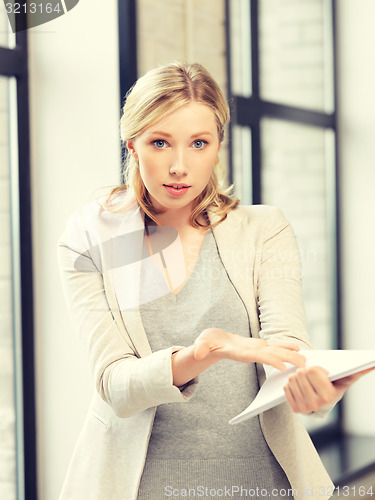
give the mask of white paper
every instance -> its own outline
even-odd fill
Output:
[[[334,381],[344,377],[375,366],[375,350],[304,350],[299,352],[306,357],[306,367],[315,366],[320,366],[326,369],[329,373],[330,380]],[[288,369],[284,372],[274,369],[261,388],[252,403],[241,413],[229,421],[230,424],[236,424],[253,417],[261,413],[280,404],[286,400],[283,388],[287,383],[289,375],[295,372],[298,368],[293,365],[286,363]]]

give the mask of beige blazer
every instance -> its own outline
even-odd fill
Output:
[[[160,403],[187,403],[194,394],[198,378],[181,391],[172,384],[171,353],[182,346],[172,346],[168,349],[152,352],[143,328],[138,305],[141,291],[140,263],[142,252],[144,223],[139,207],[135,204],[124,213],[108,213],[96,200],[74,214],[69,220],[58,246],[61,274],[67,302],[81,342],[87,351],[95,382],[95,389],[91,405],[69,467],[60,500],[136,500],[156,408]],[[299,254],[293,231],[279,209],[268,206],[240,206],[230,212],[227,219],[213,229],[220,257],[233,284],[247,308],[252,336],[265,338],[270,342],[283,339],[292,339],[305,348],[309,348],[301,290]],[[265,439],[287,476],[297,497],[328,498],[333,490],[333,485],[302,423],[286,403],[262,413],[260,420]],[[257,365],[259,382],[264,383],[265,373],[262,365]],[[123,260],[131,243],[135,257]],[[213,223],[218,219],[212,210],[208,215]]]

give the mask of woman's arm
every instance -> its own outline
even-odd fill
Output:
[[[87,354],[94,377],[96,389],[104,401],[110,405],[119,417],[128,417],[146,409],[163,403],[174,402],[184,402],[192,396],[196,381],[194,381],[182,391],[173,385],[171,362],[172,352],[183,348],[179,346],[175,346],[155,352],[145,357],[140,358],[129,337],[122,321],[120,311],[111,309],[108,302],[99,260],[101,255],[90,255],[86,239],[86,233],[80,225],[80,220],[77,215],[70,220],[68,229],[61,237],[58,246],[58,253],[61,277],[68,309],[78,333],[80,342]],[[79,269],[74,266],[77,258],[81,259]]]
[[[307,325],[302,290],[302,274],[300,254],[294,231],[287,220],[279,209],[274,207],[269,207],[268,217],[263,223],[264,227],[263,234],[263,242],[257,257],[259,262],[257,269],[257,304],[259,313],[260,337],[271,343],[282,340],[295,342],[303,349],[312,349],[307,330]]]
[[[297,342],[303,348],[311,348],[306,328],[306,321],[302,293],[301,278],[302,274],[299,250],[296,241],[295,235],[290,225],[279,209],[273,207],[273,216],[266,227],[258,279],[258,304],[261,329],[260,334],[262,338],[267,339],[270,343],[282,338]],[[368,371],[332,383],[329,379],[326,370],[320,367],[300,368],[289,378],[289,382],[284,389],[288,403],[295,412],[316,414],[318,416],[323,416],[330,411],[333,407],[343,396],[346,390],[357,380]]]

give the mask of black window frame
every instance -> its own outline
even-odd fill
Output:
[[[16,33],[16,44],[15,48],[0,47],[0,76],[16,77],[17,93],[18,160],[19,194],[19,216],[20,276],[21,328],[22,335],[21,344],[21,365],[17,368],[22,374],[22,394],[18,394],[16,389],[15,400],[23,409],[22,423],[16,419],[16,435],[22,432],[23,451],[23,460],[19,461],[17,456],[17,498],[21,498],[19,488],[22,483],[25,500],[37,500],[37,461],[36,428],[35,377],[34,342],[34,320],[32,234],[31,189],[30,148],[29,102],[28,45],[27,29]],[[15,356],[15,365],[19,363],[19,359]],[[19,14],[20,18],[26,14]],[[19,447],[17,442],[17,455]]]
[[[138,77],[137,48],[137,0],[118,0],[118,16],[119,38],[119,61],[120,107],[120,118],[121,116],[121,110],[124,104],[126,95],[136,81]],[[121,157],[124,161],[126,153],[126,148],[124,144],[121,144]],[[123,182],[123,177],[120,181]]]
[[[251,42],[250,58],[251,70],[251,84],[252,92],[250,97],[237,96],[232,92],[231,77],[230,5],[231,0],[225,0],[226,22],[226,57],[228,99],[231,105],[231,122],[229,130],[229,181],[233,184],[233,163],[232,130],[233,124],[251,128],[252,145],[251,150],[252,200],[252,204],[262,204],[262,195],[261,172],[262,164],[261,137],[261,121],[265,116],[298,124],[333,130],[335,139],[334,138],[335,163],[334,167],[335,177],[335,218],[336,226],[335,240],[336,252],[335,275],[336,302],[335,319],[336,330],[335,343],[337,349],[342,349],[341,304],[340,247],[339,188],[338,184],[339,166],[337,123],[337,92],[336,21],[336,0],[330,0],[332,16],[333,92],[333,112],[318,111],[269,101],[262,99],[260,92],[259,31],[259,0],[250,0],[250,20]],[[338,403],[338,416],[335,421],[309,434],[316,445],[340,438],[344,434],[343,425],[343,411],[341,403]]]
[[[119,37],[119,52],[120,56],[119,63],[120,89],[120,107],[123,106],[126,94],[137,80],[138,76],[137,51],[137,0],[118,0],[118,15]]]

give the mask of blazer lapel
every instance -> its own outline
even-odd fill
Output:
[[[253,242],[249,240],[246,224],[243,223],[244,219],[239,213],[241,207],[231,211],[223,222],[213,228],[213,232],[217,245],[220,257],[229,277],[245,304],[249,304],[252,298],[253,280],[253,274],[255,250]],[[212,216],[212,221],[217,220],[217,216]]]
[[[149,238],[146,239],[144,219],[140,207],[135,203],[131,210],[122,215],[121,222],[116,229],[110,241],[110,248],[105,252],[106,272],[116,303],[116,309],[120,312],[126,331],[125,338],[130,339],[136,352],[141,356],[146,356],[152,352],[141,320],[140,305],[170,293],[170,289],[166,280],[164,270],[166,266],[174,271],[172,275],[172,286],[176,287],[184,281],[185,275],[184,257],[181,243],[177,231],[172,228],[160,226],[150,226],[148,230]],[[146,283],[143,277],[148,275],[160,278],[151,283],[149,277]],[[113,214],[115,218],[120,214]]]

